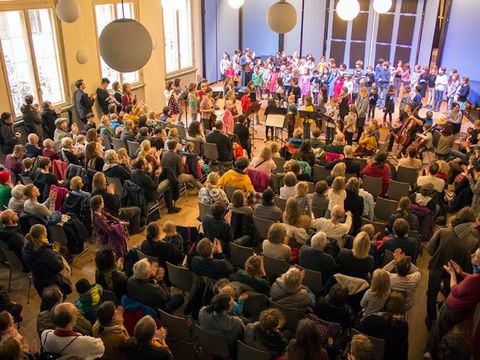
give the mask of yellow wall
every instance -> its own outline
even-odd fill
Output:
[[[76,0],[81,8],[81,16],[76,22],[69,24],[58,21],[61,36],[59,40],[62,44],[64,61],[66,74],[64,76],[68,85],[67,94],[67,102],[71,104],[72,96],[75,90],[73,83],[80,78],[85,80],[87,87],[87,92],[91,93],[95,92],[101,78],[101,74],[98,47],[98,41],[95,26],[94,6],[95,2],[84,0]],[[165,101],[163,92],[166,78],[165,69],[163,23],[161,0],[136,0],[137,18],[149,31],[152,37],[156,38],[157,46],[153,51],[150,60],[142,70],[145,87],[135,90],[138,98],[145,100],[151,110],[160,113]],[[198,60],[196,68],[201,69],[201,20],[195,17],[200,15],[200,1],[192,0],[193,38],[194,45],[193,56]],[[20,4],[36,7],[55,4],[53,0],[0,0],[0,10]],[[10,108],[7,92],[8,83],[4,71],[0,71],[0,112],[6,111]],[[80,49],[89,51],[89,60],[84,64],[77,63],[76,55]],[[188,85],[187,81],[195,80],[196,69],[194,71],[180,77],[183,85]],[[105,0],[99,0],[98,3]]]

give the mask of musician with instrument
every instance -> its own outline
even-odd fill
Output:
[[[388,152],[392,151],[393,146],[394,142],[402,146],[401,150],[398,156],[400,159],[402,154],[405,155],[406,151],[410,144],[414,142],[417,133],[422,131],[423,121],[422,119],[415,116],[415,114],[418,108],[413,109],[411,104],[406,104],[405,109],[406,117],[404,121],[402,126],[396,130],[394,129],[390,135],[389,144],[387,150]]]
[[[362,134],[359,141],[359,145],[354,152],[354,156],[357,157],[369,156],[374,154],[378,148],[378,145],[374,133],[374,129],[372,126],[368,126]]]

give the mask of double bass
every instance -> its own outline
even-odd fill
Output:
[[[417,126],[416,118],[414,114],[418,111],[418,110],[420,106],[419,104],[412,113],[406,120],[405,122],[400,129],[395,135],[395,141],[400,145],[405,145],[411,137],[412,134],[415,130]]]

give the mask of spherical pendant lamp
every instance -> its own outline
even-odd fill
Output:
[[[79,17],[81,13],[80,8],[76,0],[59,0],[56,6],[56,13],[59,18],[64,22],[71,23],[75,22]]]
[[[360,6],[357,0],[340,0],[337,5],[336,10],[338,16],[342,19],[346,21],[350,21],[357,17],[360,11]]]
[[[117,19],[107,25],[103,30],[99,38],[99,43],[100,53],[105,63],[113,69],[122,72],[133,72],[138,70],[144,66],[150,58],[153,46],[152,39],[147,29],[140,23],[132,19]]]
[[[385,13],[389,11],[392,5],[392,0],[374,0],[373,3],[373,7],[376,12],[381,14]]]
[[[228,0],[228,3],[232,8],[237,9],[238,9],[244,5],[244,0]]]
[[[293,29],[296,25],[297,21],[297,13],[295,7],[289,3],[284,0],[276,3],[271,6],[268,11],[267,16],[267,23],[271,29],[275,32],[283,34],[287,33]]]

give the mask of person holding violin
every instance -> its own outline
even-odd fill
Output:
[[[394,142],[396,142],[403,147],[402,148],[397,158],[401,158],[402,154],[405,155],[407,149],[415,140],[417,133],[422,131],[423,124],[423,120],[415,116],[415,112],[412,104],[406,104],[405,107],[406,118],[405,119],[402,126],[397,130],[393,130],[390,136],[389,143],[387,150],[388,152],[392,151]]]

